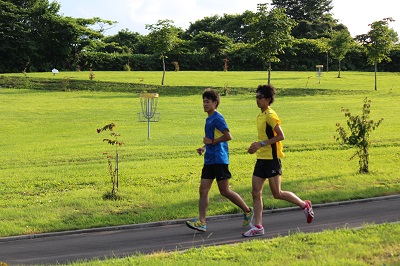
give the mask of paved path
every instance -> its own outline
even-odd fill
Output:
[[[103,258],[114,256],[125,256],[137,253],[150,253],[160,251],[181,250],[199,246],[218,245],[246,241],[253,238],[245,238],[240,235],[245,229],[241,227],[242,215],[211,216],[207,222],[207,233],[201,233],[187,228],[183,220],[169,221],[156,223],[110,227],[36,235],[0,238],[0,261],[13,265],[22,264],[51,264],[72,262],[81,259]],[[327,204],[314,205],[314,210],[316,217],[312,224],[306,224],[304,213],[297,208],[288,208],[263,212],[265,235],[257,238],[272,238],[278,236],[284,236],[297,231],[306,232],[318,232],[328,229],[359,227],[366,224],[378,224],[388,222],[400,222],[400,195],[394,195],[385,197]]]

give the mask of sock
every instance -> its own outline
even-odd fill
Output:
[[[264,227],[261,225],[255,225],[255,227],[259,228],[257,229],[262,229]]]

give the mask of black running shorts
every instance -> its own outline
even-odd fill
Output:
[[[262,178],[270,178],[278,175],[282,175],[282,170],[281,163],[280,159],[269,160],[257,159],[256,163],[254,168],[253,175]]]
[[[213,164],[209,165],[205,165],[203,166],[201,178],[204,179],[214,179],[214,178],[218,181],[231,178],[231,174],[228,168],[228,164]]]

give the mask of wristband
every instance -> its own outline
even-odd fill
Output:
[[[260,142],[261,146],[261,147],[265,147],[266,145],[267,144],[263,141]]]

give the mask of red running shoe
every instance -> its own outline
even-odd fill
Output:
[[[304,210],[303,208],[307,221],[307,223],[311,223],[313,221],[314,215],[314,214],[311,201],[307,200],[305,201],[305,205]]]

